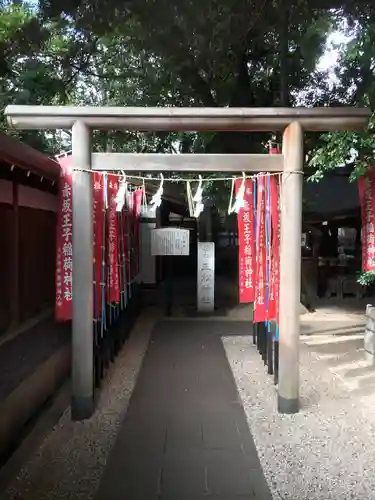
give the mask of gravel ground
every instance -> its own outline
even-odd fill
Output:
[[[265,369],[250,337],[227,337],[223,341],[243,403],[264,471],[275,500],[325,500],[330,498],[375,500],[375,477],[373,470],[375,443],[375,397],[371,393],[349,392],[342,383],[306,345],[301,344],[301,391],[302,409],[299,414],[291,416],[279,415],[276,410],[276,391],[271,377],[265,374]],[[118,358],[102,389],[97,411],[91,421],[72,424],[68,410],[45,441],[2,496],[1,500],[33,500],[92,499],[94,495],[127,406],[155,319],[155,313],[142,314],[136,325],[136,329]]]
[[[67,410],[57,425],[44,441],[37,452],[21,471],[2,496],[0,500],[45,500],[92,499],[97,489],[99,480],[128,404],[155,319],[155,315],[151,310],[149,314],[144,313],[137,322],[133,333],[122,352],[117,358],[103,386],[95,415],[87,422],[73,423],[70,418],[70,411]]]
[[[243,403],[250,428],[256,444],[264,472],[275,500],[325,500],[331,498],[375,500],[374,452],[375,448],[375,416],[374,409],[375,395],[364,396],[359,393],[349,393],[306,346],[301,345],[301,403],[302,409],[299,414],[291,416],[279,415],[276,410],[277,394],[271,377],[265,374],[265,368],[250,338],[238,337],[224,338],[225,347]],[[372,409],[368,400],[372,400]]]

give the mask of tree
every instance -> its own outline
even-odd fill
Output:
[[[308,105],[336,103],[340,101],[340,91],[330,89],[326,74],[315,71],[316,63],[323,51],[327,33],[337,25],[337,19],[344,11],[331,11],[331,7],[339,7],[343,2],[272,0],[208,0],[201,2],[190,0],[110,0],[104,4],[97,1],[68,0],[63,3],[56,0],[41,0],[39,8],[27,6],[26,2],[2,2],[0,9],[2,32],[0,40],[4,47],[2,107],[8,103],[92,105],[201,106],[274,106],[301,103]],[[98,150],[133,151],[198,151],[234,153],[263,151],[269,135],[237,133],[205,134],[147,134],[115,132],[95,132],[95,143]],[[62,146],[59,134],[20,133],[19,137],[36,146],[42,147],[57,153]],[[345,11],[346,16],[352,16],[353,27],[365,10],[361,1],[360,9],[350,4]],[[311,136],[311,143],[315,144],[316,136]]]
[[[341,104],[369,106],[371,110],[375,111],[374,59],[375,55],[375,7],[370,6],[363,11],[356,9],[347,17],[346,28],[347,33],[352,39],[347,46],[342,48],[340,60],[336,71],[337,83],[334,89]],[[364,175],[367,169],[374,166],[375,140],[374,136],[375,116],[373,113],[368,129],[362,132],[352,132],[328,133],[321,136],[319,146],[311,151],[310,164],[314,170],[311,181],[319,181],[327,171],[331,171],[341,166],[349,164],[354,166],[349,180],[353,181]],[[368,285],[375,282],[375,272],[361,272],[358,278],[359,284]]]
[[[375,8],[368,8],[365,14],[349,17],[345,25],[347,35],[352,38],[347,46],[341,48],[341,54],[336,71],[337,82],[331,91],[337,95],[337,101],[342,105],[359,106],[368,106],[375,112],[375,85],[374,74],[375,68],[373,63],[375,55]],[[318,181],[328,170],[333,170],[342,165],[350,163],[354,164],[351,180],[353,180],[364,174],[367,168],[373,165],[374,160],[375,142],[373,131],[375,123],[375,117],[371,118],[368,129],[363,132],[345,132],[324,134],[321,138],[321,145],[311,152],[310,164],[315,170],[311,180]]]
[[[265,106],[280,105],[287,85],[293,103],[296,94],[313,80],[311,75],[322,52],[327,31],[332,24],[332,15],[320,6],[310,7],[311,2],[301,1],[297,5],[287,0],[278,1],[252,0],[208,0],[204,2],[194,2],[190,0],[130,0],[124,3],[112,0],[104,5],[78,1],[68,1],[63,5],[55,0],[41,2],[47,19],[73,17],[76,21],[76,29],[87,30],[99,37],[113,63],[111,68],[100,54],[96,54],[98,73],[118,88],[121,80],[126,80],[126,87],[136,81],[137,95],[132,92],[117,96],[116,103],[125,105],[139,98],[143,105],[228,106]],[[207,151],[236,153],[263,150],[265,136],[225,133],[212,136],[207,146]],[[138,66],[138,75],[143,72],[142,79],[136,77],[127,60],[128,56]],[[280,16],[283,20],[283,34],[287,31],[289,40],[283,39],[278,27]],[[280,77],[281,69],[280,61],[284,63],[284,78]],[[290,49],[285,58],[285,47]],[[284,89],[281,93],[281,81]]]
[[[95,45],[96,41],[89,38],[82,32],[76,33],[73,27],[73,22],[65,19],[44,20],[37,9],[24,2],[3,1],[0,5],[0,109],[3,110],[10,103],[25,104],[64,104],[70,102],[70,95],[80,78],[80,71],[88,62],[86,53],[91,46]],[[49,141],[44,133],[32,131],[30,132],[9,130],[2,113],[0,117],[0,129],[5,130],[39,149],[52,152],[58,138],[54,131],[48,134]]]

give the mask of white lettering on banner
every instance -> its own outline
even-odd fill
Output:
[[[64,200],[69,200],[69,208],[71,208],[70,204],[71,200],[71,196],[72,190],[71,192],[71,187],[68,182],[65,182],[64,186],[62,190],[63,201]]]
[[[64,265],[63,263],[64,271],[72,270],[73,266],[73,262],[71,257],[66,257],[64,260]]]
[[[246,277],[242,281],[245,288],[253,288],[253,282],[250,276],[249,280],[249,272],[251,269],[251,248],[250,244],[251,242],[250,215],[249,211],[243,210],[242,220],[244,224],[243,227],[243,234],[245,246],[244,249],[244,257],[245,255],[244,263],[244,267],[242,275]]]
[[[59,248],[57,251],[57,258],[56,279],[56,303],[58,307],[61,307],[62,303],[62,291],[61,270],[61,251]]]
[[[153,229],[151,233],[151,256],[189,256],[190,246],[189,240],[190,236],[190,231],[186,229],[176,228],[163,228],[159,229]]]
[[[109,259],[110,263],[109,270],[109,286],[111,289],[114,285],[115,273],[113,272],[115,267],[117,264],[115,261],[115,250],[116,250],[115,246],[116,242],[115,243],[116,233],[116,213],[112,206],[109,215]]]
[[[243,268],[241,268],[242,279],[241,280],[245,289],[252,289],[253,285],[251,265],[252,252],[251,243],[251,234],[249,204],[248,202],[244,208],[242,216],[243,226],[243,236],[245,245],[244,248],[244,257]],[[247,195],[251,194],[250,188],[247,188]]]
[[[70,199],[68,199],[64,198],[63,201],[62,208],[62,212],[65,213],[71,213]]]
[[[72,192],[71,187],[66,181],[62,190],[62,198],[63,196],[62,209],[63,214],[61,227],[62,229],[62,235],[65,241],[62,251],[63,255],[62,268],[64,272],[63,283],[64,286],[63,291],[63,296],[66,301],[72,301],[72,226],[72,213],[71,196]]]
[[[64,243],[63,248],[63,253],[64,257],[71,256],[72,256],[72,243],[70,242],[66,243]]]
[[[365,178],[364,182],[365,190],[365,201],[366,223],[366,241],[362,243],[367,245],[367,268],[372,269],[374,265],[375,251],[374,243],[375,241],[375,230],[373,220],[373,216],[372,193],[372,189],[371,182],[369,178]]]

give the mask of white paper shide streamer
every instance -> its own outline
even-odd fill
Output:
[[[121,212],[125,203],[128,193],[128,183],[127,183],[125,174],[123,174],[123,176],[120,182],[119,188],[115,198],[116,208],[116,212]]]
[[[190,216],[193,217],[198,218],[202,212],[204,208],[203,199],[203,186],[202,188],[203,181],[202,176],[199,176],[199,181],[197,189],[193,197],[190,182],[191,181],[187,181],[187,196],[188,200],[189,212]]]
[[[244,199],[245,191],[245,182],[246,178],[245,173],[242,173],[242,181],[237,193],[236,192],[234,204],[233,201],[233,193],[235,189],[235,184],[236,180],[234,177],[232,181],[232,186],[230,200],[228,210],[228,214],[237,213],[238,213],[240,209],[245,207],[245,197]]]
[[[153,196],[150,203],[152,209],[155,210],[161,205],[162,201],[163,192],[164,188],[163,189],[164,179],[163,174],[160,174],[161,182],[160,180],[160,185],[157,191]]]
[[[195,194],[193,198],[193,202],[195,203],[194,212],[194,214],[193,214],[195,218],[198,218],[201,212],[203,211],[204,207],[202,199],[203,192],[202,183],[202,176],[199,176],[199,182],[196,193]]]

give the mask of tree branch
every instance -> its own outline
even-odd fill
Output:
[[[289,50],[288,37],[289,9],[288,0],[279,0],[280,27],[279,34],[279,45],[280,67],[280,105],[285,107],[289,105],[288,69],[288,54]]]
[[[217,103],[213,96],[210,88],[208,84],[199,73],[196,67],[190,65],[185,65],[180,69],[179,73],[182,80],[188,82],[198,98],[199,98],[204,106],[209,107],[217,107]]]
[[[254,105],[254,98],[251,87],[251,83],[248,66],[248,58],[247,51],[242,51],[238,57],[237,70],[237,77],[230,104],[231,107],[249,107]]]

